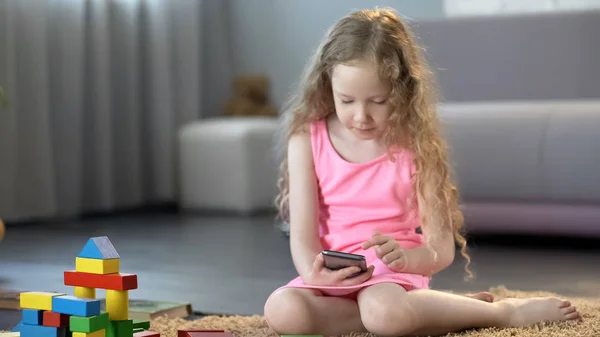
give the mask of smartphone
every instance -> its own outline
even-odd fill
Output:
[[[324,263],[327,268],[331,270],[337,270],[352,266],[358,266],[362,270],[358,273],[351,276],[352,277],[358,275],[367,271],[368,270],[365,256],[356,254],[345,253],[336,251],[327,250],[323,250],[322,253],[324,259]]]

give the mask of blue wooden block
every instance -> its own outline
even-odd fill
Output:
[[[78,297],[65,295],[66,296],[61,296],[53,297],[52,304],[53,312],[64,314],[77,316],[84,317],[88,317],[100,315],[101,311],[100,306],[101,308],[100,301],[95,299],[81,298]]]
[[[27,309],[22,309],[22,321],[24,324],[37,325],[42,325],[43,323],[43,310]]]
[[[66,337],[66,328],[64,327],[59,328],[55,327],[51,327],[36,325],[22,324],[20,331],[20,336],[23,337]]]
[[[24,325],[23,321],[21,321],[10,331],[13,332],[20,332],[22,326]]]
[[[101,237],[95,237],[88,240],[88,241],[79,254],[78,257],[84,258],[99,259],[113,259],[120,258],[120,256],[109,239],[105,236]]]

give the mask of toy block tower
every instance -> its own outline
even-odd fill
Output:
[[[86,276],[101,275],[99,280],[104,280],[103,275],[114,275],[119,276],[120,266],[120,257],[113,245],[107,237],[96,237],[89,240],[76,258],[76,267],[75,276],[88,275]],[[128,319],[128,291],[132,289],[121,289],[124,287],[118,287],[118,289],[112,289],[115,287],[107,287],[99,286],[106,290],[106,310],[111,321],[122,321]],[[75,296],[91,298],[95,298],[95,288],[93,283],[87,283],[83,282],[74,286]],[[137,281],[135,285],[133,289],[137,288]]]
[[[109,239],[104,236],[89,239],[76,258],[76,270],[69,270],[64,272],[65,285],[73,286],[75,296],[79,297],[95,299],[96,295],[96,289],[102,289],[106,291],[106,309],[107,321],[106,332],[104,336],[92,336],[96,337],[133,337],[133,321],[128,318],[129,291],[137,288],[137,274],[120,274],[120,256]],[[82,319],[80,323],[84,330],[94,330],[88,327],[93,323]],[[75,325],[72,321],[72,332]],[[79,331],[89,333],[95,331]]]
[[[160,337],[160,334],[144,330],[149,329],[149,322],[134,323],[129,317],[129,297],[128,292],[138,288],[137,275],[133,274],[120,273],[120,255],[106,236],[90,238],[77,257],[75,263],[76,269],[64,271],[64,285],[74,286],[74,296],[61,293],[33,292],[21,294],[22,321],[19,326],[21,337],[141,337],[141,332],[146,336]],[[96,297],[96,289],[106,290],[106,311],[101,313],[101,302]]]

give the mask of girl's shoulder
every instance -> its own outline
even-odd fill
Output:
[[[312,149],[312,144],[311,140],[310,133],[306,132],[297,132],[290,136],[287,146],[287,155],[288,165],[293,166],[304,167],[308,167],[312,166],[313,162]]]
[[[319,145],[323,136],[323,132],[327,132],[326,127],[325,120],[321,119],[318,120],[310,121],[299,127],[290,137],[288,141],[288,152],[299,152],[305,155],[310,154],[312,160],[316,146],[320,146]]]

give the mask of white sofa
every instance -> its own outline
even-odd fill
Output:
[[[452,153],[452,157],[462,197],[466,227],[471,232],[524,233],[544,235],[549,234],[572,236],[600,236],[600,100],[563,100],[559,101],[497,102],[478,102],[442,104],[439,110]]]
[[[248,213],[272,209],[276,193],[277,165],[273,152],[275,133],[279,124],[275,118],[263,117],[225,117],[200,120],[185,126],[180,130],[179,137],[180,169],[180,192],[179,205],[182,210],[203,210]]]
[[[452,162],[460,189],[467,230],[472,233],[480,232],[578,236],[600,236],[600,100],[563,100],[559,101],[515,101],[446,103],[439,105],[439,113],[450,148]],[[188,209],[207,209],[249,211],[272,207],[276,191],[277,166],[272,152],[274,135],[279,125],[275,119],[240,120],[207,120],[187,126],[181,131],[181,175],[182,207]]]

